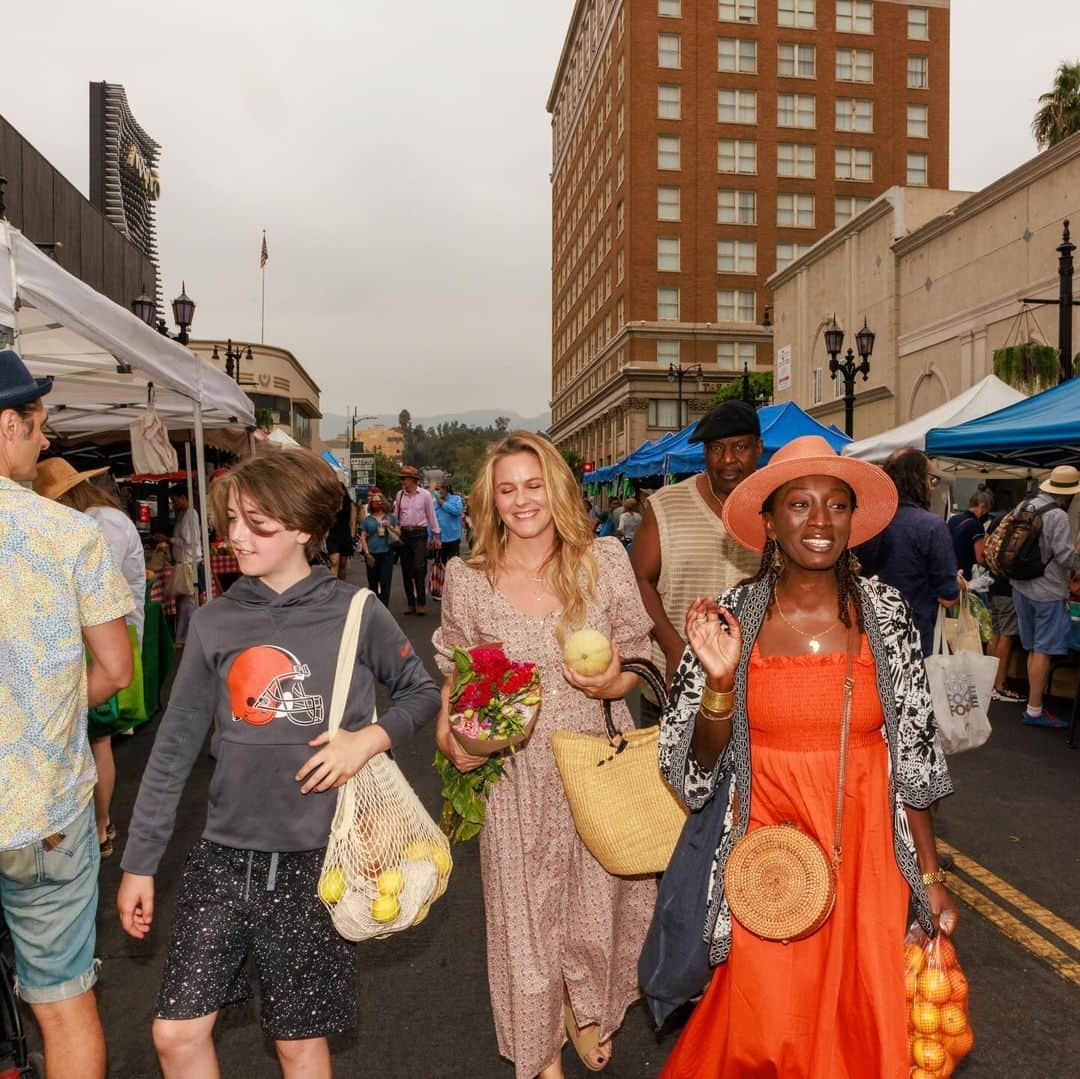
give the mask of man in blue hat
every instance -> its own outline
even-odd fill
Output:
[[[132,607],[131,592],[114,566],[103,534],[93,518],[41,497],[25,486],[36,474],[39,454],[50,445],[43,431],[47,411],[42,400],[53,380],[33,377],[14,350],[0,350],[0,602],[0,785],[4,806],[0,818],[0,903],[13,940],[19,993],[32,1009],[43,1036],[48,1075],[67,1078],[105,1076],[105,1045],[93,991],[98,969],[94,955],[100,855],[92,801],[96,772],[87,737],[87,707],[105,701],[131,681],[132,659],[124,617]]]
[[[676,484],[661,488],[649,497],[631,549],[631,561],[645,608],[654,622],[652,660],[665,674],[669,684],[686,645],[682,635],[689,605],[700,595],[716,596],[756,571],[760,560],[727,535],[722,516],[724,500],[740,481],[755,471],[763,450],[758,415],[753,407],[740,400],[724,400],[699,421],[690,438],[691,443],[705,443],[705,471]],[[661,704],[642,695],[641,723],[648,725],[659,722]]]

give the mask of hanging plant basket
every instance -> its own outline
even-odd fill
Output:
[[[1000,379],[1015,388],[1029,394],[1040,392],[1058,384],[1060,377],[1059,349],[1037,342],[1029,342],[996,349],[993,354],[994,373]]]

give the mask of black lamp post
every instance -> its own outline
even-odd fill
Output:
[[[245,358],[250,362],[254,360],[250,345],[244,347],[238,346],[234,349],[233,342],[228,338],[225,354],[225,373],[239,385],[240,379],[240,359]],[[216,362],[221,360],[218,347],[215,343],[212,354],[212,360]]]
[[[1066,219],[1063,223],[1062,243],[1056,248],[1059,254],[1059,294],[1057,299],[1040,299],[1024,298],[1021,302],[1026,304],[1057,305],[1059,310],[1059,344],[1061,375],[1063,381],[1070,379],[1074,376],[1072,350],[1072,308],[1080,305],[1080,300],[1072,299],[1074,267],[1073,253],[1077,247],[1070,239],[1070,222]]]
[[[192,326],[196,304],[186,293],[186,283],[182,283],[182,293],[172,301],[173,317],[180,331],[173,338],[182,345],[187,345],[189,341],[187,330]],[[164,318],[156,318],[156,302],[147,294],[144,285],[141,294],[131,301],[131,309],[137,317],[166,337],[171,336]]]
[[[699,363],[684,367],[680,364],[669,364],[667,376],[669,381],[677,381],[678,415],[676,429],[682,429],[684,422],[682,406],[683,398],[682,385],[683,379],[689,376],[696,376],[698,393],[704,392],[703,370],[701,364]]]
[[[179,328],[179,332],[176,336],[176,340],[183,345],[187,344],[189,340],[187,330],[192,325],[195,307],[195,303],[186,293],[186,283],[182,282],[182,290],[180,295],[172,301],[172,308],[175,322]]]
[[[856,376],[861,373],[864,381],[868,379],[870,367],[869,362],[875,339],[874,333],[869,329],[864,317],[864,327],[855,335],[856,345],[861,362],[856,364],[854,351],[849,346],[843,362],[837,358],[843,346],[844,334],[837,324],[834,315],[830,325],[825,331],[826,350],[830,355],[829,371],[834,381],[838,374],[842,375],[844,383],[845,431],[849,437],[853,437],[853,424]]]
[[[154,300],[147,295],[144,283],[142,292],[131,303],[131,308],[133,312],[138,318],[149,326],[154,328],[155,322],[155,313],[156,305]]]

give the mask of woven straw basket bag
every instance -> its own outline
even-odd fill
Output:
[[[552,734],[552,747],[577,830],[586,847],[607,872],[621,877],[654,874],[665,870],[688,814],[660,773],[658,758],[659,728],[619,732],[613,725],[610,702],[603,702],[607,737],[558,730]],[[624,660],[621,668],[640,675],[662,702],[666,696],[663,680],[656,668],[647,660]]]
[[[849,646],[846,664],[840,734],[840,757],[833,852],[831,858],[817,840],[803,832],[792,821],[761,827],[749,832],[735,844],[728,858],[724,876],[725,895],[732,915],[748,930],[761,938],[785,943],[810,936],[826,922],[834,907],[841,852],[842,811],[848,737],[852,699],[854,646]]]

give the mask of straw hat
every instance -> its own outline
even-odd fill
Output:
[[[409,465],[402,465],[399,469],[399,476],[403,478],[411,478],[419,480],[420,476],[419,470],[415,466]]]
[[[1062,465],[1054,468],[1049,477],[1039,485],[1039,489],[1043,492],[1051,495],[1068,496],[1080,493],[1080,472],[1075,467],[1068,465]]]
[[[881,468],[859,459],[839,456],[822,436],[808,435],[794,439],[775,453],[768,464],[739,483],[724,502],[723,519],[728,532],[744,547],[759,552],[765,547],[766,535],[761,513],[763,504],[774,491],[792,480],[817,475],[837,477],[855,491],[856,507],[853,513],[849,545],[855,546],[873,537],[886,527],[896,512],[898,497],[895,485]]]
[[[89,480],[108,472],[108,466],[82,472],[78,472],[63,458],[55,457],[39,462],[36,478],[32,484],[36,493],[50,500],[57,500],[84,480]]]

